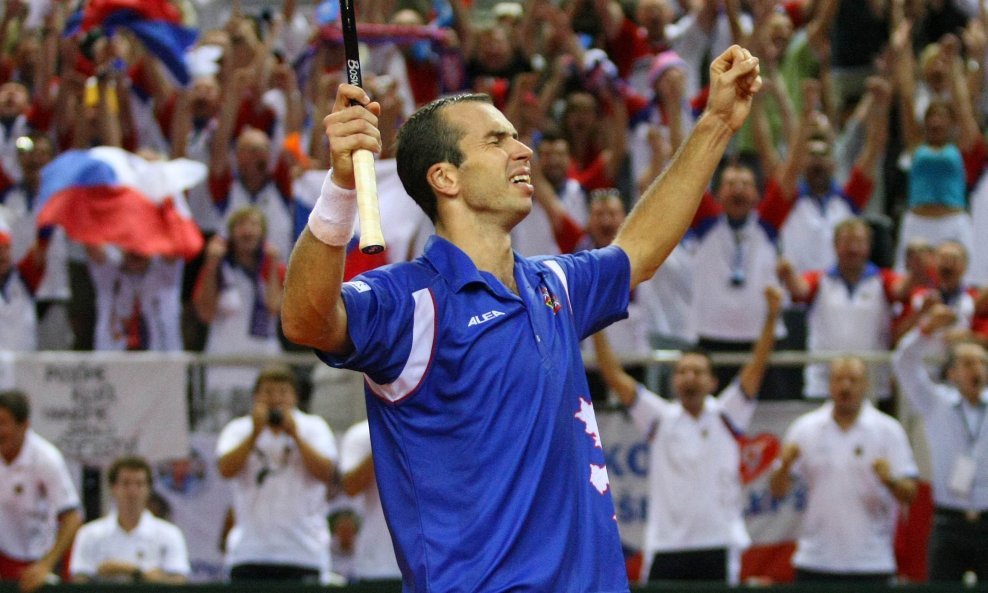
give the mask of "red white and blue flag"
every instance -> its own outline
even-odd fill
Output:
[[[81,32],[86,33],[98,27],[110,34],[117,27],[122,27],[132,32],[148,50],[163,63],[181,84],[187,84],[190,78],[185,59],[185,53],[194,43],[197,37],[197,30],[182,26],[181,14],[176,6],[167,0],[88,0],[82,14]]]
[[[67,151],[44,167],[38,198],[39,215],[37,222],[39,228],[54,225],[62,226],[69,237],[78,242],[91,245],[112,244],[126,250],[145,255],[159,255],[189,259],[197,255],[203,247],[203,237],[190,212],[183,192],[206,179],[207,166],[193,160],[150,161],[117,147],[98,147],[92,149]]]

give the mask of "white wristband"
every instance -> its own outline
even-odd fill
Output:
[[[320,241],[328,245],[336,247],[345,247],[353,237],[357,210],[356,195],[356,190],[348,190],[340,187],[332,181],[332,170],[327,175],[322,186],[321,192],[310,214],[308,221],[308,227],[314,236]]]

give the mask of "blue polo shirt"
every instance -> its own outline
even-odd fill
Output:
[[[520,295],[512,293],[490,274],[478,270],[468,256],[447,240],[433,236],[420,259],[371,271],[344,285],[342,293],[355,352],[346,358],[319,353],[328,365],[364,371],[377,481],[407,591],[482,593],[507,591],[605,593],[629,590],[601,445],[578,342],[627,313],[631,265],[625,253],[616,247],[549,258],[526,259],[515,253],[514,274]]]

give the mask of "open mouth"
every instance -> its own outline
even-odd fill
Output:
[[[531,179],[530,175],[526,175],[516,175],[510,178],[510,182],[514,184],[531,184]]]

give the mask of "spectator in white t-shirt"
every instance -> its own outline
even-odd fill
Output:
[[[781,498],[789,491],[796,476],[805,481],[808,490],[806,507],[793,564],[796,568],[797,582],[831,581],[888,583],[896,572],[893,538],[898,506],[908,504],[915,498],[917,469],[905,432],[897,421],[874,408],[866,399],[868,384],[866,364],[856,356],[833,360],[830,370],[830,400],[818,409],[799,417],[787,431],[779,464],[770,480],[773,497]]]
[[[0,497],[0,581],[17,581],[21,591],[30,592],[58,578],[53,574],[82,522],[79,497],[67,469],[64,458],[57,448],[30,429],[30,403],[25,393],[15,391],[0,391]]]
[[[255,384],[252,414],[234,419],[222,430],[217,445],[219,473],[230,482],[233,491],[234,525],[226,539],[226,562],[232,581],[273,581],[327,582],[330,574],[330,538],[327,520],[327,485],[333,479],[338,456],[332,432],[323,418],[302,412],[297,407],[297,393],[294,376],[289,369],[276,368],[261,372]]]
[[[743,521],[740,468],[741,454],[737,438],[750,423],[774,343],[774,328],[781,310],[781,291],[773,286],[764,290],[767,306],[767,313],[751,359],[734,379],[715,397],[713,393],[717,386],[709,356],[700,349],[685,350],[675,365],[672,384],[675,400],[669,401],[648,390],[622,369],[603,332],[593,335],[598,366],[607,384],[619,397],[635,425],[649,441],[648,502],[643,550],[645,561],[644,577],[651,581],[739,581],[737,554],[751,543]]]
[[[115,509],[106,516],[88,523],[80,528],[76,536],[70,563],[70,572],[73,582],[103,581],[108,582],[147,582],[163,584],[182,584],[186,582],[190,569],[185,538],[177,526],[154,516],[148,509],[153,477],[151,468],[144,459],[137,457],[122,457],[113,462],[108,471],[108,478]]]

